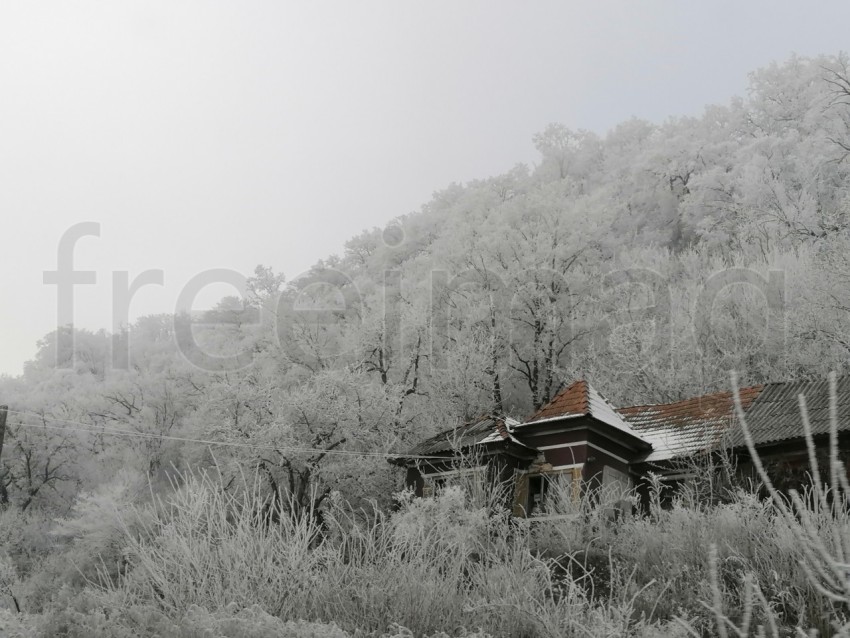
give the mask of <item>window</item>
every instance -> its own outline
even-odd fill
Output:
[[[602,479],[602,486],[607,489],[623,491],[628,490],[631,486],[631,481],[629,475],[610,466],[603,466]]]
[[[529,473],[519,472],[516,476],[516,483],[513,512],[515,516],[524,517],[537,517],[555,514],[565,514],[572,506],[580,498],[581,488],[582,466],[563,468],[547,472]],[[554,505],[556,511],[546,511],[553,503],[547,503],[548,498],[557,501]]]
[[[481,467],[465,468],[423,475],[423,498],[437,495],[445,488],[451,486],[461,486],[471,497],[479,497],[484,487],[485,468]]]
[[[536,514],[540,514],[544,512],[544,508],[548,485],[548,478],[543,475],[536,475],[528,477],[528,500],[526,506],[527,516],[531,516]]]

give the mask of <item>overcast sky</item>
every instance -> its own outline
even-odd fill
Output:
[[[448,183],[499,174],[519,162],[536,161],[531,136],[553,121],[602,133],[631,115],[658,121],[669,115],[699,114],[706,103],[723,103],[744,91],[749,71],[795,52],[806,55],[847,50],[850,3],[627,1],[502,2],[462,0],[416,2],[306,1],[25,2],[0,1],[0,299],[0,373],[16,374],[34,353],[37,340],[57,326],[57,289],[43,283],[43,272],[56,269],[58,239],[73,223],[99,222],[101,237],[83,237],[75,247],[76,268],[97,271],[96,285],[76,286],[76,324],[91,329],[112,327],[112,273],[127,270],[131,279],[147,269],[163,269],[166,285],[144,287],[134,299],[130,316],[173,311],[178,293],[192,276],[210,268],[227,268],[248,274],[261,262],[293,278],[323,256],[340,252],[346,238],[417,209]],[[229,290],[209,288],[198,304],[206,306]]]

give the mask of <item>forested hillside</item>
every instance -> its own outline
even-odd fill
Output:
[[[152,316],[141,319],[120,335],[63,329],[46,336],[20,378],[0,378],[0,402],[11,406],[3,448],[0,535],[5,583],[31,612],[42,611],[104,569],[116,578],[123,572],[121,531],[105,513],[125,512],[169,489],[179,472],[216,468],[226,487],[257,471],[260,490],[284,509],[314,512],[319,520],[331,501],[348,501],[361,508],[385,507],[402,483],[385,456],[483,412],[522,416],[541,406],[572,378],[586,377],[617,406],[664,402],[727,387],[730,369],[738,370],[746,384],[847,372],[850,352],[850,58],[841,55],[792,59],[752,72],[748,95],[706,108],[701,117],[672,117],[661,124],[629,119],[602,136],[554,123],[533,137],[540,161],[499,175],[443,188],[418,210],[349,240],[342,255],[328,257],[291,282],[261,265],[249,279],[246,298],[228,298],[201,317]],[[375,199],[380,198],[380,176],[375,176]]]

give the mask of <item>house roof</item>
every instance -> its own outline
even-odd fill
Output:
[[[503,418],[490,415],[485,415],[460,426],[440,433],[419,443],[408,452],[408,456],[424,456],[458,450],[467,449],[474,446],[503,442],[509,442],[523,447],[527,447],[512,436],[512,431],[519,423],[515,420],[507,417]]]
[[[721,445],[731,448],[744,448],[745,442],[742,430],[735,414],[732,392],[719,392],[668,404],[628,407],[617,411],[653,445],[653,451],[643,460],[650,461],[669,460],[716,448]],[[829,382],[824,380],[770,383],[741,389],[740,394],[747,424],[755,445],[760,446],[803,437],[803,429],[798,400],[800,393],[805,396],[813,435],[826,434],[829,430]],[[850,430],[850,376],[837,380],[836,397],[839,431]]]
[[[640,440],[647,441],[641,434],[626,421],[608,401],[585,380],[578,380],[560,392],[548,403],[542,407],[520,426],[522,428],[546,422],[551,422],[586,416],[592,417]]]
[[[564,389],[523,423],[507,418],[484,416],[454,429],[448,430],[420,443],[409,452],[409,456],[424,456],[495,443],[504,442],[534,451],[515,437],[514,432],[520,436],[533,426],[588,416],[631,435],[651,446],[651,451],[638,460],[647,462],[666,461],[716,449],[720,446],[739,448],[745,446],[743,434],[736,418],[732,392],[718,392],[670,403],[627,407],[616,409],[599,393],[584,380],[579,380]],[[829,381],[821,380],[774,383],[743,388],[740,395],[747,423],[756,445],[765,445],[803,437],[803,431],[797,396],[805,395],[813,435],[821,435],[829,432]],[[850,377],[837,379],[836,397],[839,431],[850,431]]]
[[[829,408],[830,401],[829,380],[816,380],[767,384],[757,398],[745,412],[745,418],[755,444],[762,445],[798,438],[804,435],[798,399],[798,395],[803,394],[806,399],[807,410],[813,435],[828,434],[830,425]],[[850,376],[836,379],[836,402],[839,431],[850,430]],[[729,444],[733,447],[745,446],[745,443],[741,426],[737,422],[730,433]]]
[[[715,448],[736,420],[732,392],[718,392],[672,403],[621,408],[617,412],[653,446],[653,451],[643,460],[651,462],[678,458]],[[759,385],[740,390],[742,405],[746,411],[759,396],[764,386]]]
[[[590,409],[589,394],[588,390],[589,384],[584,380],[578,380],[564,389],[527,419],[526,424],[536,422],[583,416],[587,415]]]

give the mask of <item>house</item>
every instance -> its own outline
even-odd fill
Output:
[[[547,488],[555,478],[572,486],[575,494],[588,487],[617,484],[624,488],[643,485],[650,471],[671,485],[694,476],[694,459],[726,450],[745,471],[749,462],[743,432],[736,418],[732,392],[718,392],[671,403],[616,408],[585,380],[578,380],[561,391],[548,403],[523,422],[489,414],[425,440],[392,462],[406,468],[406,483],[419,496],[432,494],[436,489],[465,475],[482,479],[487,476],[513,482],[513,512],[518,516],[540,515]],[[808,467],[808,457],[797,396],[805,396],[815,444],[824,451],[828,445],[831,400],[828,381],[798,381],[754,386],[739,390],[744,415],[762,461],[801,476]],[[840,449],[850,449],[850,377],[837,380],[836,395]]]

